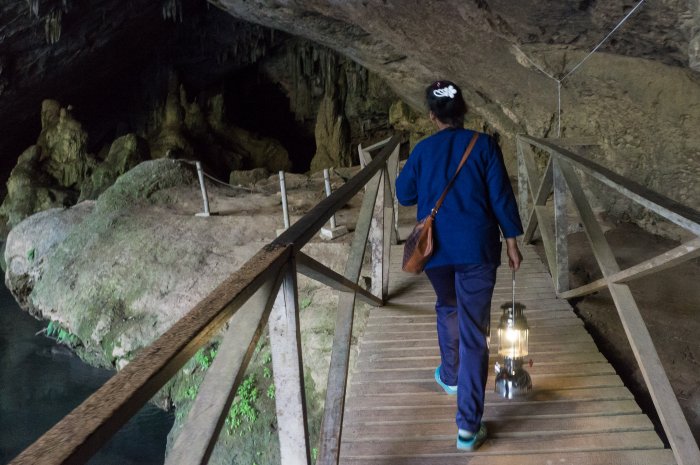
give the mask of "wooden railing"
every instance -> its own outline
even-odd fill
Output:
[[[355,298],[376,306],[382,305],[388,288],[389,243],[395,239],[393,189],[397,169],[400,138],[396,136],[359,152],[366,165],[360,172],[255,255],[134,359],[103,386],[11,462],[16,465],[84,463],[97,451],[177,373],[190,358],[228,324],[215,359],[208,370],[181,431],[165,463],[188,465],[208,463],[237,389],[265,325],[269,326],[280,449],[283,465],[311,464],[305,403],[296,273],[301,273],[340,291],[336,324],[317,464],[337,464],[339,453]],[[301,249],[338,210],[364,187],[365,191],[344,275],[339,274],[303,253]],[[372,253],[372,293],[357,284],[369,237]],[[372,150],[380,152],[370,161],[366,159]]]
[[[549,268],[559,297],[570,298],[582,296],[607,287],[612,296],[627,336],[678,464],[683,465],[700,465],[700,452],[671,387],[635,301],[626,282],[660,271],[700,256],[700,212],[666,198],[587,159],[554,144],[555,140],[539,139],[520,135],[517,141],[519,193],[519,205],[526,224],[524,242],[531,242],[535,231],[539,228]],[[665,253],[622,271],[586,197],[577,170],[604,184],[626,197],[692,233],[696,237]],[[578,212],[603,278],[575,289],[569,289],[569,272],[567,242],[567,192],[569,193]],[[539,175],[531,146],[536,147],[549,155],[543,174]],[[553,192],[553,218],[546,206],[548,199]]]

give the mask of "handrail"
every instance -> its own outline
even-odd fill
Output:
[[[299,254],[300,272],[308,272],[312,278],[322,276],[325,282],[342,289],[340,302],[345,302],[344,318],[350,318],[350,324],[344,326],[346,335],[339,343],[334,342],[334,353],[349,344],[355,295],[359,293],[362,299],[374,305],[380,305],[385,295],[372,296],[357,284],[362,257],[359,251],[351,251],[351,259],[344,277],[302,254],[300,250],[336,212],[374,178],[377,185],[392,181],[385,178],[387,159],[398,159],[398,146],[402,138],[398,135],[385,142],[382,149],[367,166],[250,259],[162,335],[138,354],[129,364],[12,461],[12,465],[84,463],[101,447],[201,348],[210,341],[261,287],[276,294],[281,273],[285,275],[280,292],[272,309],[275,320],[274,329],[271,323],[271,334],[281,450],[290,450],[298,445],[307,449],[284,458],[285,463],[310,463],[305,419],[306,415],[300,353],[291,354],[295,360],[280,360],[300,347],[296,277],[296,258]],[[258,294],[263,301],[234,321],[245,322],[244,340],[248,341],[240,354],[230,358],[237,367],[224,395],[229,398],[216,404],[227,410],[250,357],[245,351],[254,346],[270,308],[267,296]],[[281,419],[279,415],[288,413],[289,405],[280,405],[281,398],[294,399],[304,418]],[[355,248],[364,250],[370,225],[383,223],[370,215],[365,231],[359,231],[365,238],[353,242]],[[206,463],[212,446],[205,446],[201,456],[196,463]],[[346,383],[347,367],[345,362],[345,375],[335,379]],[[342,375],[343,367],[341,362],[336,371]],[[373,200],[371,205],[363,210],[374,210]],[[342,421],[342,412],[334,421]],[[340,427],[336,426],[338,442]],[[187,465],[195,462],[180,462]]]
[[[631,267],[621,270],[588,201],[575,168],[615,190],[619,193],[696,235],[700,236],[700,212],[658,194],[598,164],[556,145],[553,141],[521,135],[517,137],[518,181],[521,215],[526,222],[524,241],[530,243],[535,229],[539,229],[550,270],[559,297],[566,298],[585,295],[605,287],[609,289],[628,339],[649,391],[678,465],[691,465],[700,463],[700,450],[685,419],[629,287],[621,283],[677,265],[700,255],[700,237],[695,238],[670,251]],[[567,192],[571,195],[598,264],[603,274],[603,278],[572,290],[568,288],[568,263],[566,210]],[[530,145],[537,147],[550,155],[544,174],[539,178]],[[553,222],[546,208],[547,198],[553,193],[554,217]],[[527,207],[532,198],[532,211]]]

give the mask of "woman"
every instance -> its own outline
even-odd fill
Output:
[[[435,252],[424,269],[436,293],[437,331],[442,363],[435,369],[435,381],[450,395],[457,394],[457,448],[465,450],[476,450],[486,438],[487,432],[482,420],[488,365],[488,338],[491,301],[501,254],[500,232],[505,238],[510,268],[517,271],[522,258],[515,238],[523,233],[516,203],[500,150],[496,142],[489,135],[479,134],[471,153],[434,219]],[[396,181],[396,191],[399,202],[407,206],[417,204],[417,216],[420,220],[428,215],[456,170],[475,131],[463,129],[466,106],[460,88],[450,81],[437,81],[425,89],[430,118],[439,131],[417,144]]]

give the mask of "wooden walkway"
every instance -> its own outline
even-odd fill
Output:
[[[525,304],[530,329],[530,352],[533,392],[526,399],[504,400],[493,392],[493,369],[489,375],[484,419],[489,429],[489,438],[476,453],[467,453],[456,450],[455,398],[445,394],[434,381],[433,374],[439,360],[434,311],[435,296],[425,275],[414,277],[401,272],[399,260],[403,249],[395,246],[392,250],[389,301],[388,306],[372,309],[366,330],[360,340],[359,356],[348,389],[341,450],[341,465],[451,465],[455,464],[486,465],[626,465],[670,465],[676,463],[671,449],[665,449],[647,416],[642,413],[632,395],[600,352],[567,301],[556,298],[551,278],[532,247],[524,246],[525,261],[517,276],[516,300]],[[504,265],[499,271],[492,307],[492,335],[497,327],[501,304],[511,300],[511,271]],[[492,354],[491,367],[496,360]]]

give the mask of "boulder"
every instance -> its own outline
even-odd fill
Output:
[[[172,160],[163,159],[144,162],[117,179],[96,201],[84,201],[69,209],[53,209],[27,218],[10,232],[5,256],[9,266],[5,283],[24,309],[38,318],[50,320],[68,334],[73,349],[88,363],[121,370],[140,350],[154,341],[275,236],[275,229],[280,226],[277,191],[269,194],[255,193],[231,197],[213,188],[211,202],[223,206],[228,213],[201,219],[192,215],[192,199],[198,199],[199,189],[192,167]],[[264,336],[243,380],[252,397],[249,418],[240,419],[234,408],[209,463],[279,463],[273,388],[270,375],[269,344]],[[338,293],[299,275],[302,340],[304,344],[305,382],[312,440],[317,438],[333,335]],[[218,343],[216,339],[190,361],[153,399],[160,407],[176,407],[176,425],[171,435],[175,437],[214,354]],[[310,243],[302,250],[336,270],[342,270],[348,254],[348,243]],[[294,189],[288,196],[301,214],[319,202],[317,194]],[[360,328],[366,316],[366,306],[358,305],[357,322]]]
[[[249,186],[253,186],[259,181],[267,178],[270,176],[270,172],[265,168],[257,168],[250,170],[235,170],[231,172],[229,182],[232,185]]]

